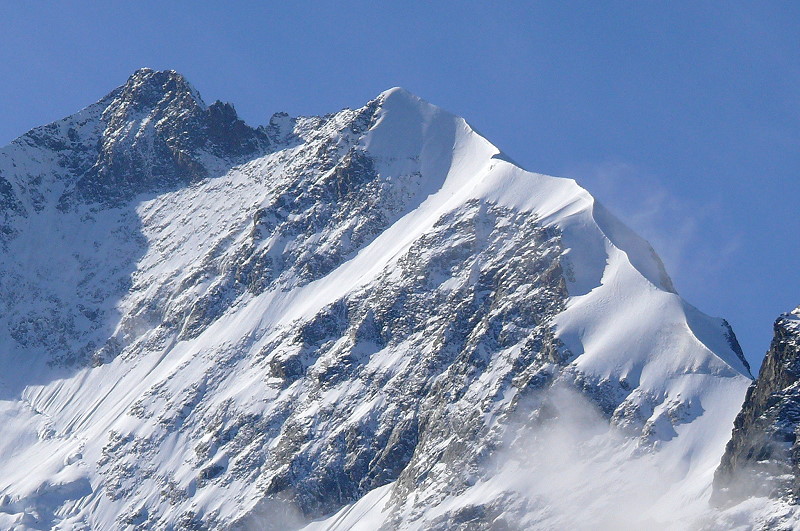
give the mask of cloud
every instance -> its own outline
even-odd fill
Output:
[[[709,504],[710,488],[708,475],[687,467],[679,453],[664,451],[658,447],[644,446],[634,437],[612,426],[594,404],[573,388],[557,386],[540,392],[517,411],[534,413],[532,418],[518,419],[517,429],[508,430],[515,436],[495,454],[492,467],[495,471],[489,485],[481,485],[483,493],[492,493],[500,499],[500,493],[514,492],[525,501],[515,503],[520,509],[508,520],[518,522],[520,529],[561,529],[603,531],[617,531],[649,529],[654,531],[693,530],[754,529],[769,524],[786,524],[789,511],[779,503],[762,498],[749,498],[732,507],[716,507]],[[750,479],[745,476],[730,479],[743,485]]]
[[[506,436],[477,476],[469,473],[471,487],[426,509],[417,507],[405,517],[414,516],[403,529],[485,528],[513,530],[534,529],[569,529],[575,531],[636,531],[644,529],[655,531],[708,531],[785,528],[798,520],[794,508],[773,500],[753,497],[745,499],[730,508],[710,505],[710,475],[685,459],[684,452],[669,451],[667,446],[643,445],[638,438],[609,424],[607,417],[583,394],[564,383],[535,393],[522,400],[504,432]],[[386,524],[388,496],[393,483],[368,494],[358,502],[325,519],[313,522],[307,522],[293,504],[263,499],[249,514],[234,525],[232,529],[297,529],[309,523],[307,530],[356,529],[377,529]],[[744,487],[750,478],[742,476],[730,480]]]
[[[547,418],[526,426],[511,444],[497,454],[496,459],[500,472],[494,480],[527,498],[525,514],[518,515],[527,527],[584,530],[691,529],[691,523],[706,510],[707,505],[699,500],[690,506],[671,494],[680,479],[680,467],[671,466],[657,455],[642,450],[633,439],[613,428],[593,404],[577,392],[565,387],[557,387],[544,392],[534,399],[533,410],[547,410]]]

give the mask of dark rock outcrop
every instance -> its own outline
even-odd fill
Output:
[[[800,306],[792,312],[783,315],[776,320],[774,327],[775,335],[761,368],[759,377],[748,390],[742,410],[735,421],[733,433],[715,476],[712,501],[719,505],[734,503],[750,496],[767,496],[796,502],[800,496],[800,407]]]

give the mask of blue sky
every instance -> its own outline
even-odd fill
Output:
[[[758,365],[770,341],[774,317],[800,304],[800,208],[800,2],[414,2],[237,2],[227,5],[198,2],[112,2],[5,2],[0,10],[0,145],[36,126],[69,115],[118,86],[138,67],[169,68],[182,72],[209,101],[231,101],[249,124],[265,123],[274,111],[317,115],[359,105],[397,84],[463,117],[527,170],[576,178],[657,248],[683,297],[707,313],[728,318],[752,363]]]

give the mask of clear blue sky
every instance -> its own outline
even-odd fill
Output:
[[[124,82],[140,66],[180,70],[208,100],[230,101],[249,124],[263,124],[274,111],[313,115],[359,106],[385,89],[399,85],[463,117],[520,164],[532,171],[576,178],[658,249],[683,296],[704,311],[730,320],[749,358],[757,367],[771,337],[774,317],[800,304],[800,178],[800,2],[478,2],[226,2],[77,2],[4,2],[0,8],[0,144],[5,144],[30,128],[71,114]]]

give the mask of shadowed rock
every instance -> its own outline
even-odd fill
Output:
[[[735,421],[732,437],[728,444],[720,465],[715,474],[713,502],[719,505],[734,503],[750,496],[767,496],[796,502],[800,493],[800,443],[797,438],[797,431],[800,427],[800,307],[791,313],[782,315],[774,324],[774,338],[764,360],[758,378],[748,390],[742,410]]]

